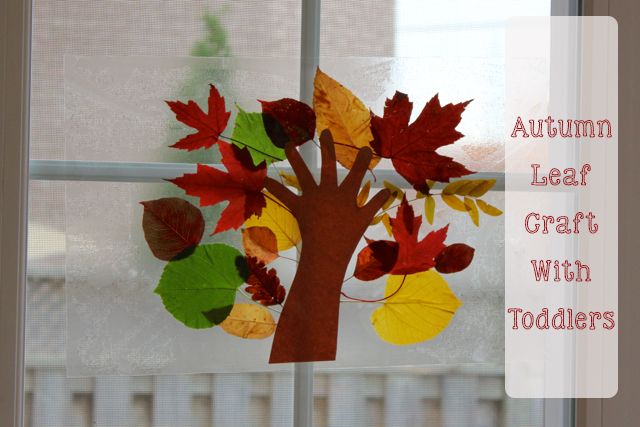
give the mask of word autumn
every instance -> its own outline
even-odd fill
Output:
[[[589,322],[589,330],[595,330],[597,326],[596,320],[603,320],[602,327],[608,330],[614,329],[615,324],[613,311],[607,311],[603,313],[595,311],[590,311],[588,316],[583,312],[577,312],[574,319],[572,309],[566,309],[566,318],[564,308],[559,308],[557,312],[549,322],[549,314],[547,308],[543,308],[541,313],[534,319],[534,315],[530,312],[526,312],[520,316],[520,324],[524,329],[529,330],[535,325],[537,329],[550,329],[549,324],[556,330],[571,330],[575,329],[582,330],[586,328]],[[519,308],[510,308],[506,311],[513,314],[514,323],[512,329],[519,329],[518,323],[519,315],[523,310]]]
[[[543,131],[543,121],[547,124],[546,128],[548,137],[553,138],[557,136],[558,130],[561,137],[566,138],[573,137],[572,130],[572,121],[576,138],[587,137],[595,138],[594,125],[593,121],[589,120],[567,120],[567,128],[564,127],[564,120],[558,120],[558,127],[551,125],[554,121],[550,116],[545,120],[539,119],[536,132],[535,120],[529,120],[531,137],[540,138],[544,136]],[[530,137],[520,117],[518,117],[511,136],[513,138],[520,136],[526,138]],[[611,123],[607,120],[598,120],[596,123],[598,127],[598,137],[603,138],[604,125],[607,125],[607,138],[612,138],[612,134]],[[518,132],[523,132],[519,136]],[[582,126],[582,135],[580,131]]]

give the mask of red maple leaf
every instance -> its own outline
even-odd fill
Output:
[[[247,256],[246,258],[251,274],[246,283],[249,285],[245,290],[252,295],[252,300],[260,302],[263,306],[269,306],[283,303],[286,296],[286,289],[281,285],[275,269],[270,269],[268,272],[266,267],[254,257]]]
[[[391,219],[391,223],[394,237],[399,246],[397,262],[389,274],[398,275],[412,274],[432,269],[436,264],[434,258],[445,248],[444,241],[447,235],[448,225],[441,229],[430,233],[422,240],[418,241],[419,230],[422,222],[422,216],[414,217],[414,211],[411,205],[408,204],[405,197],[397,212],[396,217]]]
[[[203,147],[207,149],[211,147],[219,141],[219,137],[226,127],[231,113],[226,111],[224,98],[220,96],[218,90],[211,84],[210,94],[208,100],[208,114],[205,114],[195,102],[190,100],[187,104],[177,101],[165,101],[176,115],[177,120],[185,124],[198,130],[197,133],[188,135],[170,147],[191,151],[199,149]]]
[[[186,191],[187,195],[200,197],[200,206],[210,206],[225,201],[231,202],[222,213],[221,217],[213,234],[228,230],[232,228],[237,229],[253,214],[260,215],[266,203],[262,190],[263,186],[263,181],[267,174],[266,163],[262,162],[259,166],[254,166],[250,153],[247,149],[219,141],[219,146],[222,157],[222,162],[226,167],[228,172],[224,172],[215,168],[199,164],[196,174],[186,174],[182,177],[168,180]]]
[[[406,94],[396,92],[393,98],[386,101],[383,118],[371,113],[371,127],[374,140],[371,145],[376,154],[382,157],[390,158],[397,172],[407,180],[416,190],[428,193],[426,183],[428,179],[443,182],[449,182],[449,178],[462,176],[472,173],[465,166],[435,152],[440,147],[451,144],[464,135],[455,130],[461,119],[461,114],[471,101],[457,104],[448,104],[441,108],[437,94],[427,103],[418,118],[409,126],[409,122],[413,106]]]

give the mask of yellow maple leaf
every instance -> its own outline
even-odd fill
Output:
[[[275,332],[276,324],[271,314],[265,308],[249,303],[239,303],[234,305],[229,315],[220,325],[225,332],[238,337],[248,339],[263,339],[269,337]]]
[[[409,345],[432,339],[445,329],[450,322],[454,314],[462,304],[451,291],[446,281],[434,270],[427,271],[405,276],[390,275],[387,281],[385,296],[390,296],[383,305],[375,310],[371,317],[374,329],[384,341],[399,345]]]
[[[339,163],[347,169],[351,169],[360,148],[369,146],[373,138],[370,128],[370,112],[354,94],[339,83],[318,69],[314,81],[314,88],[313,109],[316,115],[316,123],[317,133],[321,134],[323,130],[327,129],[331,131],[335,144],[336,157]],[[372,170],[380,161],[380,157],[374,156],[368,168]]]
[[[298,222],[288,209],[272,195],[269,193],[265,193],[267,207],[263,208],[261,216],[252,215],[245,223],[245,228],[254,227],[266,227],[272,230],[276,237],[278,250],[280,252],[292,248],[300,242],[301,238]]]

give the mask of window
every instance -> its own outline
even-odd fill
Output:
[[[86,413],[86,408],[91,406],[91,417],[95,417],[100,412],[97,408],[97,399],[94,394],[90,394],[79,389],[76,391],[70,391],[71,395],[72,408],[78,408],[78,410],[73,410],[72,420],[77,420],[77,423],[86,423],[90,418]],[[136,420],[143,425],[154,422],[154,401],[149,392],[145,393],[141,391],[132,394],[132,402],[130,406],[136,414]],[[201,415],[207,413],[211,410],[214,414],[204,416],[197,419],[206,420],[215,419],[217,415],[215,408],[215,404],[208,403],[214,400],[213,396],[217,397],[213,391],[203,392],[194,390],[200,390],[196,385],[189,385],[193,388],[192,397],[187,406],[199,409],[191,409]],[[40,282],[42,289],[54,292],[54,297],[52,300],[49,293],[45,296],[40,296],[40,302],[36,301],[39,298],[35,292],[30,294],[29,302],[34,304],[35,309],[34,314],[40,313],[41,307],[38,303],[43,304],[50,304],[54,307],[52,310],[60,312],[64,309],[60,305],[56,306],[56,301],[60,302],[61,294],[55,294],[56,287],[60,288],[57,292],[61,292],[61,284],[50,281],[48,282]],[[500,417],[496,414],[504,413],[503,405],[493,398],[483,396],[478,401],[479,412],[486,425],[494,425]],[[420,398],[418,412],[423,414],[424,419],[433,420],[440,419],[441,413],[445,410],[443,401],[436,395],[428,395]],[[31,184],[35,187],[41,186],[41,188],[34,188],[32,192],[33,203],[40,203],[51,206],[56,210],[57,199],[47,196],[56,191],[57,183],[50,181],[37,181]],[[380,415],[376,418],[386,417],[391,411],[385,407],[386,402],[380,398],[373,395],[365,398],[364,406],[370,408],[372,412]],[[271,403],[268,397],[263,394],[251,392],[249,399],[251,407],[255,407],[256,412],[265,407],[265,402]],[[53,343],[49,343],[39,349],[36,353],[45,356],[49,353],[54,353],[60,350],[58,346],[60,340],[64,340],[63,334],[60,334],[53,339]],[[275,384],[290,383],[290,378],[281,379],[270,377],[269,379],[263,378],[258,381],[261,384],[270,384],[271,388]],[[327,414],[329,411],[321,408],[328,408],[329,404],[323,404],[323,399],[330,399],[321,395],[317,397],[318,404],[317,405],[319,414]],[[35,399],[34,391],[30,390],[25,398],[26,406],[34,405]],[[48,151],[44,147],[40,153],[45,153],[41,158],[51,158],[56,159],[57,154],[54,154],[54,150]],[[44,128],[50,127],[53,122],[50,117],[41,117],[37,120],[43,120],[46,124]],[[104,387],[96,383],[91,386],[94,393]],[[51,271],[51,266],[55,265],[56,260],[46,260],[49,264],[45,266]],[[50,230],[45,230],[38,233],[33,233],[34,236],[42,236],[52,231]],[[362,380],[368,384],[363,386],[367,390],[376,388],[368,383],[369,379]],[[315,418],[320,422],[324,419],[330,419],[330,415],[323,415]],[[342,49],[349,49],[350,43],[343,42]],[[34,129],[32,136],[32,140],[38,137],[37,131]],[[52,214],[48,221],[55,222],[56,220],[55,215]],[[47,240],[47,245],[54,237],[40,237]],[[334,373],[322,373],[325,379],[328,375],[339,375]],[[124,403],[120,402],[123,407],[129,407],[129,402]],[[58,5],[54,6],[48,4],[47,7],[66,7]],[[259,35],[252,40],[257,41],[261,38]],[[425,382],[432,377],[425,375]],[[335,24],[335,28],[340,28],[340,24]],[[358,381],[353,378],[348,381],[354,382]],[[31,376],[36,374],[32,371],[29,371]],[[119,10],[115,10],[111,12],[117,14]],[[113,397],[115,403],[119,397]],[[48,138],[55,139],[49,136],[45,136],[45,140]],[[5,295],[3,292],[3,303],[5,300]],[[24,419],[28,420],[31,413]],[[63,352],[60,357],[64,357],[64,347]],[[379,373],[374,373],[374,377],[379,375]],[[275,418],[271,409],[272,414],[271,419]],[[34,5],[34,12],[38,6]],[[51,12],[51,9],[47,9],[46,12]],[[438,381],[444,381],[441,377]],[[438,425],[435,420],[434,425]],[[34,84],[33,91],[36,88]],[[3,249],[3,258],[5,253]],[[31,276],[35,277],[36,273]],[[37,280],[45,280],[41,278]],[[368,377],[363,374],[363,377]]]

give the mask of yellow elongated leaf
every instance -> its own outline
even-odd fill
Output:
[[[427,184],[430,190],[431,189],[432,189],[435,184],[435,181],[433,180],[427,180]]]
[[[269,337],[275,332],[276,324],[272,316],[267,309],[250,303],[239,303],[234,305],[229,315],[220,325],[225,332],[238,337],[248,339],[263,339]]]
[[[399,345],[409,345],[432,339],[445,329],[450,322],[454,314],[462,304],[451,291],[446,281],[436,272],[432,270],[405,276],[390,275],[387,281],[385,296],[390,296],[383,305],[375,310],[371,317],[374,329],[384,341]]]
[[[372,182],[368,181],[367,182],[363,187],[359,193],[357,197],[357,203],[358,207],[363,207],[366,203],[367,202],[370,190],[371,183]]]
[[[485,182],[487,181],[485,180],[473,180],[463,185],[456,190],[455,194],[462,196],[468,196],[470,192]]]
[[[496,181],[495,179],[489,179],[491,180],[486,180],[481,184],[474,188],[468,195],[475,198],[480,197],[486,193],[488,191],[495,185]]]
[[[473,222],[476,226],[479,226],[479,213],[475,203],[474,203],[473,199],[466,197],[465,196],[464,202],[465,206],[467,206],[469,214]]]
[[[390,237],[393,237],[392,224],[391,226],[390,219],[390,215],[387,213],[385,213],[382,218],[382,222],[384,225]]]
[[[314,88],[313,109],[316,115],[316,123],[317,133],[321,134],[324,129],[330,129],[335,143],[335,149],[338,162],[347,169],[351,169],[360,148],[369,147],[373,138],[370,128],[370,112],[358,98],[350,91],[333,79],[318,69],[314,81]],[[372,169],[380,162],[380,157],[374,155],[368,169]]]
[[[401,202],[404,198],[404,194],[403,190],[402,190],[390,183],[386,181],[383,181],[384,187],[390,190],[393,195]]]
[[[487,203],[480,199],[477,199],[476,202],[481,211],[491,216],[498,216],[502,215],[503,212],[497,208],[487,204]]]
[[[268,227],[275,235],[279,252],[289,249],[296,245],[302,239],[297,221],[290,211],[270,193],[265,193],[266,199],[266,207],[264,208],[260,217],[253,215],[245,222],[245,227]]]
[[[458,189],[459,188],[464,185],[470,182],[470,180],[463,179],[463,180],[454,181],[449,184],[443,189],[442,194],[448,195],[452,195],[455,194]]]
[[[449,206],[455,210],[463,212],[467,212],[467,208],[463,201],[454,195],[448,195],[442,194],[441,197],[444,202]]]
[[[433,223],[435,208],[436,204],[435,203],[435,199],[431,196],[427,196],[425,200],[425,215],[430,225],[434,224]]]
[[[384,216],[381,215],[374,217],[369,226],[374,226],[378,224],[382,221],[383,217]]]
[[[384,210],[388,209],[391,205],[396,199],[397,197],[397,193],[392,191],[390,196],[389,198],[382,207],[381,209]]]
[[[288,175],[281,171],[280,174],[284,179],[286,185],[295,188],[300,191],[302,191],[301,187],[298,180],[296,176],[292,175]]]

